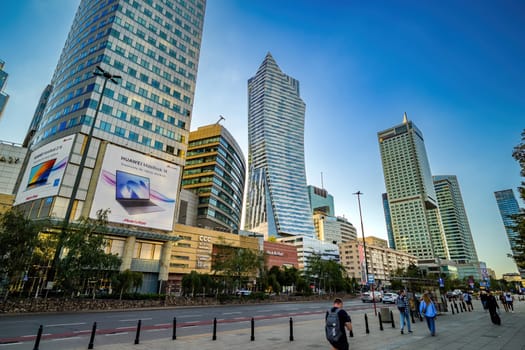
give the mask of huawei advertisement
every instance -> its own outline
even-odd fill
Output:
[[[180,167],[176,165],[129,150],[112,145],[107,146],[90,213],[90,218],[96,218],[97,211],[101,209],[109,209],[108,220],[112,222],[139,226],[169,231],[173,229],[173,224],[180,173]]]
[[[52,142],[32,152],[21,183],[20,188],[17,194],[14,205],[18,205],[33,200],[57,195],[68,160],[73,143],[74,137],[70,136]]]

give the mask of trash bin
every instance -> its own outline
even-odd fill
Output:
[[[390,309],[386,307],[382,307],[380,310],[381,320],[383,323],[390,322],[392,321],[390,316]]]

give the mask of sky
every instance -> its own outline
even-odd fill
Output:
[[[508,256],[510,248],[494,197],[494,191],[510,188],[516,190],[522,180],[518,163],[512,157],[513,147],[520,143],[525,124],[525,20],[525,3],[521,1],[420,1],[208,0],[207,4],[191,130],[218,121],[220,115],[226,117],[222,124],[234,135],[247,157],[247,80],[255,74],[267,52],[271,52],[283,72],[299,80],[301,95],[306,104],[305,133],[305,158],[308,184],[323,187],[334,196],[336,214],[347,217],[361,234],[356,190],[364,193],[361,199],[365,235],[387,238],[381,195],[385,190],[377,133],[401,123],[404,111],[423,133],[431,170],[434,175],[457,175],[479,258],[499,274],[517,271],[513,262]],[[1,12],[10,14],[0,21],[0,59],[4,60],[9,77],[6,91],[11,97],[0,123],[0,140],[21,143],[43,89],[50,81],[79,1],[67,0],[25,0],[3,2]]]

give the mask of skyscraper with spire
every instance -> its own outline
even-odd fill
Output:
[[[420,262],[432,264],[440,259],[449,259],[449,255],[439,211],[429,163],[425,148],[423,135],[413,122],[409,121],[405,112],[402,124],[400,124],[378,133],[378,138],[390,213],[391,225],[396,249],[417,256]]]
[[[300,96],[299,81],[283,73],[270,53],[268,53],[254,77],[250,78],[248,82],[248,138],[249,143],[248,166],[249,170],[247,191],[245,229],[259,232],[272,236],[283,236],[298,235],[314,237],[315,233],[307,190],[304,157],[304,132],[305,104]]]

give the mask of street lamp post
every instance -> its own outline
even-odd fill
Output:
[[[53,281],[55,277],[57,265],[61,253],[65,231],[71,220],[72,213],[75,200],[83,173],[84,168],[87,157],[89,151],[94,129],[102,102],[108,80],[118,85],[117,79],[121,79],[121,75],[116,75],[104,70],[99,66],[97,65],[93,75],[103,77],[104,80],[93,119],[91,123],[85,146],[82,150],[82,154],[78,169],[72,189],[71,195],[66,210],[61,233],[58,240],[57,246],[48,278],[48,281]]]
[[[362,216],[361,206],[360,201],[360,197],[363,193],[361,191],[358,191],[353,195],[357,195],[360,218],[361,230],[362,234],[363,246],[365,260],[366,282],[368,283],[368,278],[369,274],[368,267],[368,263],[366,247],[364,232],[364,228]],[[377,315],[376,303],[375,298],[374,283],[371,284],[372,292],[372,299],[374,306],[374,311],[376,317]]]

